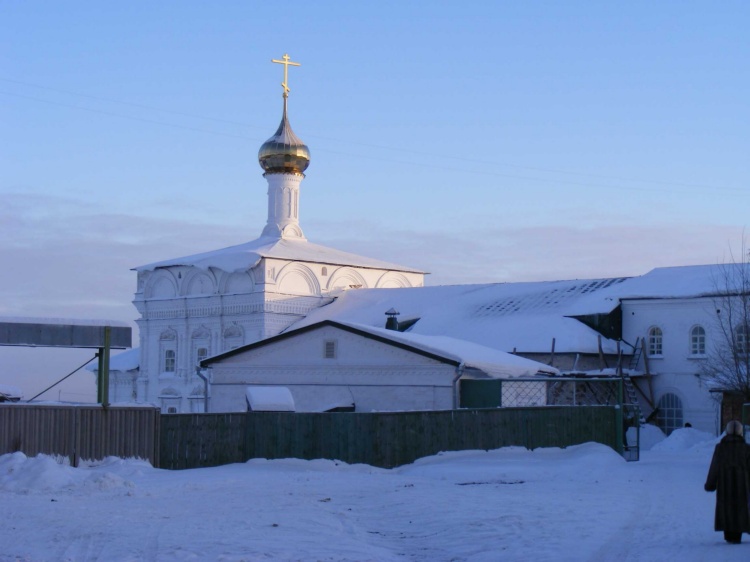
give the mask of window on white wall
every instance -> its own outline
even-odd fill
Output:
[[[701,326],[696,326],[692,328],[690,335],[690,351],[691,355],[705,355],[706,345],[706,334],[705,329]]]
[[[336,359],[336,341],[332,340],[326,340],[324,343],[324,358],[329,359]]]
[[[668,435],[676,429],[683,427],[683,408],[681,400],[677,395],[670,393],[665,393],[659,400],[657,407],[658,411],[656,421],[658,426]]]
[[[208,348],[206,347],[198,347],[196,350],[196,365],[199,365],[201,361],[207,358],[208,356]]]
[[[167,349],[164,351],[163,362],[163,372],[170,373],[174,373],[176,365],[176,354],[175,350],[171,349]]]
[[[649,356],[661,356],[663,351],[662,342],[663,344],[663,337],[662,330],[657,327],[653,327],[649,330],[648,337],[648,352]]]
[[[160,335],[159,347],[160,351],[159,355],[160,359],[160,367],[161,373],[172,374],[176,372],[176,366],[177,334],[172,330],[167,330]]]
[[[736,339],[736,345],[737,353],[744,354],[750,353],[750,342],[748,326],[744,325],[740,325],[735,329]]]
[[[211,334],[207,328],[202,326],[192,333],[192,356],[194,360],[194,365],[197,366],[201,360],[205,359],[209,355]]]

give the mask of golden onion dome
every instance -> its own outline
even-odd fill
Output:
[[[259,162],[265,173],[290,173],[303,174],[310,162],[310,153],[308,148],[293,132],[287,117],[287,100],[284,96],[284,107],[282,120],[275,134],[260,147],[258,155]]]

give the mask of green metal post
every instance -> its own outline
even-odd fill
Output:
[[[104,353],[103,348],[99,348],[99,349],[96,355],[97,357],[97,378],[96,382],[97,394],[97,403],[102,403],[102,388],[103,366],[103,361]]]
[[[97,388],[97,402],[101,404],[105,407],[109,406],[109,376],[110,354],[111,330],[110,326],[104,326],[104,347],[99,348],[98,359]]]
[[[623,415],[624,415],[623,408],[623,380],[621,376],[618,382],[618,397],[616,407],[616,450],[620,455],[624,455],[624,444],[623,440],[624,438]]]

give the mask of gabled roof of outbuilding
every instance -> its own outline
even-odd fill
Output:
[[[405,333],[362,325],[324,320],[253,343],[220,354],[202,361],[200,366],[208,367],[227,358],[266,346],[272,343],[299,336],[305,333],[329,326],[409,351],[438,361],[456,366],[463,365],[467,368],[473,368],[495,378],[510,377],[532,376],[540,372],[551,375],[559,373],[557,369],[525,358],[467,341],[447,336],[428,336]]]

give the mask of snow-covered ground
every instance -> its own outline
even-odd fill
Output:
[[[180,471],[159,470],[142,461],[111,458],[77,469],[45,456],[27,458],[22,452],[0,456],[0,499],[4,522],[0,531],[0,560],[162,560],[454,561],[545,560],[747,561],[750,557],[750,536],[743,545],[728,545],[713,529],[714,496],[702,490],[716,437],[691,429],[680,429],[666,439],[646,429],[641,436],[651,450],[642,451],[640,462],[627,463],[608,447],[592,443],[561,449],[527,450],[515,447],[496,450],[444,453],[392,470],[329,461],[261,460],[215,468]]]

